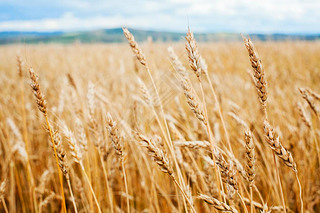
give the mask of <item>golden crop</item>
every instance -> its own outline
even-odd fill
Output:
[[[137,212],[302,212],[320,212],[320,157],[319,147],[320,125],[320,43],[316,41],[254,42],[255,48],[249,39],[244,42],[195,43],[191,33],[187,35],[186,43],[142,43],[139,47],[129,32],[125,30],[125,34],[131,44],[71,44],[7,45],[0,48],[0,212]]]

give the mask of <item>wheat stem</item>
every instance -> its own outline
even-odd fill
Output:
[[[63,183],[63,179],[59,164],[59,160],[57,154],[55,143],[54,141],[51,127],[49,123],[47,113],[45,113],[45,116],[47,127],[49,131],[51,141],[54,152],[56,163],[56,167],[57,165],[58,172],[60,183],[60,188],[61,192],[62,200],[64,211],[66,213],[67,213],[65,199]]]
[[[106,171],[107,171],[104,164],[101,154],[99,154],[100,156],[100,161],[102,165],[103,169],[104,177],[106,184],[108,197],[110,204],[111,213],[115,212],[114,211],[113,206],[113,199],[111,190],[109,185],[108,176]]]
[[[252,187],[254,186],[250,186],[250,212],[253,213],[254,209],[253,200],[253,191]]]
[[[76,205],[75,199],[73,193],[71,185],[70,180],[71,179],[67,178],[67,182],[69,189],[72,201],[74,207],[74,211],[77,213],[78,211]]]
[[[124,161],[122,160],[121,162],[123,175],[124,177],[124,181],[126,193],[127,207],[127,212],[130,213],[130,204],[128,188],[127,179],[125,170],[124,165]]]
[[[312,125],[311,129],[313,138],[314,138],[314,142],[316,147],[316,149],[318,160],[318,164],[320,167],[320,151],[317,137],[316,136],[315,130],[314,129]]]
[[[304,207],[302,195],[302,189],[300,181],[298,176],[298,172],[296,170],[295,174],[296,178],[299,188],[299,195],[301,212],[302,213],[304,212]]]
[[[275,153],[273,153],[274,164],[275,164],[276,169],[276,173],[278,181],[278,182],[280,189],[280,193],[282,202],[283,208],[284,213],[286,213],[286,207],[284,197],[283,188],[282,190],[282,185],[280,177],[279,170],[276,157],[275,158]]]
[[[3,196],[1,196],[1,200],[3,204],[5,211],[5,213],[9,213],[8,210],[6,203]]]
[[[123,29],[124,34],[128,41],[131,48],[135,54],[140,63],[144,66],[147,71],[149,77],[153,86],[154,90],[156,94],[157,100],[159,104],[162,118],[163,118],[164,123],[167,135],[168,136],[164,138],[167,138],[169,146],[168,147],[173,159],[178,175],[178,180],[183,186],[184,187],[185,185],[180,168],[177,162],[175,153],[173,147],[173,143],[171,139],[169,128],[166,120],[164,111],[162,103],[160,98],[159,93],[151,73],[145,57],[134,38],[134,36],[130,33],[128,29],[124,28]]]
[[[82,172],[83,170],[84,175],[89,186],[91,192],[93,196],[95,202],[98,209],[99,213],[102,213],[100,206],[97,199],[94,191],[90,182],[90,180],[86,172],[82,163],[80,161],[80,165]]]
[[[219,99],[218,98],[214,89],[210,78],[208,72],[205,72],[206,77],[210,86],[210,89],[213,95],[215,103],[217,104],[218,111],[220,120],[221,120],[222,126],[223,127],[226,139],[226,141],[227,141],[230,152],[232,153],[231,143],[230,141],[229,134],[227,130],[225,122],[223,117],[221,108]]]
[[[192,211],[192,212],[196,213],[196,211],[193,206],[193,205],[190,201],[187,195],[183,189],[182,188],[180,184],[179,184],[174,176],[171,176],[171,178],[172,178],[174,182],[177,186],[185,199],[189,205]]]

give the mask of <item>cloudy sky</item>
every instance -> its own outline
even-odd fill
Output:
[[[193,31],[198,32],[208,32],[277,33],[320,33],[320,0],[103,0],[55,0],[51,1],[41,0],[0,0],[0,31],[63,31],[86,30],[119,27],[124,26],[144,29],[174,31],[184,32],[189,24]]]

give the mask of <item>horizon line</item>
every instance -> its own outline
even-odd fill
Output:
[[[220,30],[222,31],[193,31],[194,34],[220,34],[224,33],[229,34],[246,34],[269,35],[273,35],[277,34],[282,35],[319,35],[320,33],[320,32],[303,32],[299,31],[295,32],[283,32],[279,31],[267,32],[259,31],[253,32],[255,31],[249,32],[227,31],[228,30],[224,31]],[[62,30],[17,30],[0,30],[0,33],[49,33],[47,34],[54,33],[63,33],[88,32],[104,30],[111,30],[120,29],[124,28],[120,26],[118,27],[106,28],[88,29],[84,29]],[[158,32],[165,33],[170,33],[183,34],[187,32],[187,28],[185,31],[178,31],[180,30],[175,31],[163,29],[164,30],[150,28],[128,27],[127,26],[128,29],[140,31]]]

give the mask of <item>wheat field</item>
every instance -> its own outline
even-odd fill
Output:
[[[130,32],[123,29],[130,44],[70,44],[6,45],[0,47],[0,82],[1,87],[0,104],[0,212],[252,212],[320,212],[320,156],[319,148],[320,126],[320,42],[302,41],[262,42],[245,38],[243,42],[196,43],[191,32],[186,35],[186,43],[159,43],[150,41],[137,44]]]

